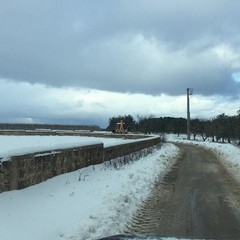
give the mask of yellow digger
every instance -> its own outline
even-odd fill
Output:
[[[117,125],[116,133],[125,134],[127,134],[127,129],[125,129],[125,124],[122,119],[119,124],[118,122]]]

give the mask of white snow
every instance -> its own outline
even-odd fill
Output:
[[[138,140],[126,140],[122,138],[100,138],[96,137],[62,136],[0,136],[0,157],[1,161],[7,160],[9,157],[13,156],[22,155],[26,154],[52,150],[56,150],[70,148],[83,146],[95,144],[104,143],[104,147],[106,147],[126,143],[132,142]]]
[[[172,144],[164,144],[160,150],[155,150],[154,153],[122,167],[118,170],[108,163],[101,164],[81,169],[80,170],[55,177],[44,182],[22,190],[5,192],[0,194],[0,240],[36,240],[49,239],[54,240],[69,239],[73,240],[96,239],[102,237],[118,234],[123,232],[124,226],[142,201],[147,197],[154,185],[155,180],[159,177],[163,177],[166,172],[172,165],[175,161],[179,153],[178,148]]]
[[[0,240],[38,240],[42,239],[61,240],[92,240],[112,235],[123,233],[124,227],[143,200],[147,197],[154,185],[155,180],[160,177],[163,177],[167,170],[173,165],[179,154],[179,149],[172,144],[167,143],[159,150],[154,151],[154,153],[122,167],[118,170],[107,163],[87,167],[74,172],[58,176],[48,180],[42,183],[22,190],[6,192],[0,194]],[[240,149],[230,144],[224,144],[195,141],[187,141],[185,136],[168,135],[168,140],[200,145],[209,149],[215,152],[235,175],[239,177],[240,169]],[[110,144],[113,144],[114,139],[108,139]],[[27,147],[31,146],[30,140]],[[13,151],[13,148],[8,151]]]

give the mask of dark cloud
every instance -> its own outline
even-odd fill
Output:
[[[220,56],[214,49],[222,45],[229,46],[233,54],[239,50],[240,30],[239,12],[240,2],[236,0],[228,1],[224,0],[198,1],[187,0],[183,1],[138,1],[79,1],[75,0],[68,2],[61,0],[25,0],[21,1],[11,0],[1,2],[0,17],[0,76],[18,81],[25,81],[60,87],[65,86],[73,86],[125,92],[141,92],[151,94],[157,94],[162,92],[174,95],[182,94],[186,87],[192,87],[201,94],[205,95],[216,94],[228,95],[239,94],[239,85],[231,79],[232,72],[240,70],[240,56],[231,57],[228,52],[226,56]]]

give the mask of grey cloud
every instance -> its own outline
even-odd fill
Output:
[[[232,72],[238,70],[233,68],[229,63],[218,58],[211,52],[211,48],[221,43],[228,44],[236,50],[239,46],[240,33],[239,35],[240,22],[238,10],[240,6],[240,2],[235,0],[231,1],[153,1],[79,1],[75,0],[70,2],[53,0],[47,1],[24,0],[20,2],[12,0],[1,3],[0,18],[0,76],[20,81],[37,82],[53,86],[73,86],[125,92],[141,92],[151,94],[157,94],[161,92],[176,95],[181,94],[185,88],[191,86],[204,95],[215,94],[231,95],[239,93],[239,85],[232,81],[231,76]],[[137,36],[142,36],[143,40],[138,41]]]

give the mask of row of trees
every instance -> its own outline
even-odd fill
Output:
[[[222,142],[228,141],[229,143],[233,140],[237,140],[238,141],[238,145],[240,145],[240,111],[238,111],[237,115],[232,116],[228,116],[224,114],[221,114],[210,120],[196,119],[192,120],[191,123],[191,131],[194,137],[194,140],[197,135],[201,135],[204,142],[207,138],[211,138],[213,142],[217,141],[217,142],[221,141]]]
[[[130,115],[127,115],[123,116],[113,117],[109,119],[109,124],[106,130],[111,131],[115,130],[118,122],[119,123],[122,119],[123,120],[128,131],[134,132],[153,133],[165,133],[163,132],[170,133],[178,133],[178,134],[187,132],[186,131],[186,123],[187,125],[186,119],[182,118],[165,117],[155,118],[154,116],[144,117],[138,116],[138,119],[136,120]]]
[[[209,137],[214,142],[223,142],[227,141],[230,142],[233,140],[237,140],[240,146],[240,109],[235,116],[228,116],[223,113],[211,119],[201,119],[197,118],[191,120],[191,133],[195,139],[197,135],[201,136],[204,141]],[[121,119],[125,122],[125,126],[127,130],[132,132],[153,133],[169,133],[182,134],[186,133],[187,123],[187,119],[183,118],[163,117],[157,118],[153,116],[145,117],[138,116],[138,119],[136,120],[130,115],[123,116],[113,117],[109,119],[109,125],[107,128],[107,130],[111,131],[115,129],[117,124]]]

